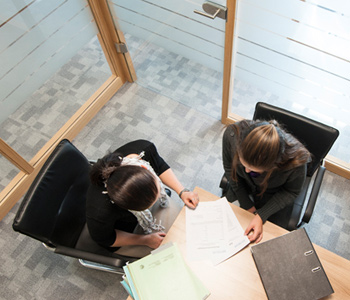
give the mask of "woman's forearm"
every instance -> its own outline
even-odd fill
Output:
[[[163,240],[166,234],[163,232],[158,232],[146,235],[141,234],[136,234],[123,231],[120,230],[116,230],[116,239],[112,246],[110,247],[114,247],[131,246],[142,245],[147,246],[154,249],[158,247],[160,247],[159,246]]]
[[[168,169],[159,176],[163,183],[176,192],[179,196],[180,192],[184,190],[184,187],[179,181],[171,169]],[[198,194],[195,192],[189,191],[187,190],[182,193],[180,198],[181,198],[186,206],[192,209],[195,209],[198,204],[199,200]]]
[[[145,245],[144,236],[146,235],[143,235],[135,234],[119,230],[116,230],[116,237],[117,237],[115,241],[111,247],[117,247],[133,245]]]
[[[163,183],[173,190],[178,194],[184,189],[184,187],[177,178],[172,169],[168,169],[159,176],[159,177]]]

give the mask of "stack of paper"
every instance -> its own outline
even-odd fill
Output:
[[[231,257],[250,243],[248,237],[244,235],[244,231],[239,222],[226,198],[225,197],[215,201],[205,202],[201,202],[194,211],[186,207],[186,232],[187,258],[192,261],[195,260],[210,260],[215,265]]]
[[[155,250],[149,255],[139,260],[124,266],[124,270],[125,274],[124,279],[121,283],[134,300],[180,300],[196,300],[205,299],[211,294],[198,278],[186,264],[176,244],[168,243]]]

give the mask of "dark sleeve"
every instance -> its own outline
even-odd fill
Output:
[[[233,181],[232,176],[232,166],[233,158],[235,154],[236,150],[236,145],[234,131],[231,125],[226,128],[223,137],[222,153],[223,159],[223,164],[225,175],[229,182],[230,186],[235,194],[237,199],[227,199],[231,202],[238,199],[242,208],[247,209],[252,208],[253,204],[249,197],[249,189],[245,179],[237,174],[237,181]]]
[[[271,216],[286,207],[293,204],[294,201],[301,191],[306,177],[307,166],[306,164],[291,170],[287,172],[282,173],[278,176],[279,180],[284,180],[279,189],[267,202],[264,206],[257,210],[259,215],[264,222]]]
[[[94,185],[90,185],[87,196],[86,209],[86,219],[89,232],[93,240],[99,244],[105,246],[111,246],[116,239],[116,234],[114,226],[115,221],[115,217],[111,210],[108,209],[108,195],[102,194],[103,188]]]
[[[165,162],[165,161],[159,154],[156,147],[152,142],[145,140],[137,140],[126,144],[115,151],[122,154],[122,156],[126,156],[130,154],[140,154],[143,150],[145,153],[143,159],[149,162],[154,170],[158,176],[171,167]]]
[[[128,232],[133,232],[133,231],[137,224],[136,218],[129,212],[111,203],[107,194],[101,194],[105,187],[93,185],[90,185],[87,196],[86,207],[86,220],[89,232],[93,240],[104,247],[110,247],[115,241],[117,237],[115,229],[117,229]]]

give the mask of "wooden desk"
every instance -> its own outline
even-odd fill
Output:
[[[210,262],[195,262],[186,260],[186,239],[185,208],[180,213],[175,222],[169,231],[163,243],[173,242],[177,243],[185,259],[190,267],[202,281],[212,294],[208,299],[213,300],[244,299],[267,299],[266,295],[250,251],[250,245],[232,257],[216,266],[212,266]],[[333,288],[335,293],[325,299],[350,299],[350,261],[343,258],[321,247],[314,245],[316,251],[319,257]],[[285,234],[286,230],[267,221],[264,225],[264,232],[263,241]],[[252,217],[250,213],[242,209],[235,205],[231,204],[234,212],[244,230],[248,225]],[[194,188],[199,195],[201,201],[210,201],[218,199],[218,197],[200,188]],[[127,300],[131,300],[130,296]]]

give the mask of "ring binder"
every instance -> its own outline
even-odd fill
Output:
[[[334,292],[326,274],[309,238],[304,228],[302,228],[262,243],[252,246],[251,251],[266,293],[269,300],[281,300],[318,299],[329,295]]]
[[[303,254],[306,256],[313,254],[313,250],[310,250],[306,252]]]

